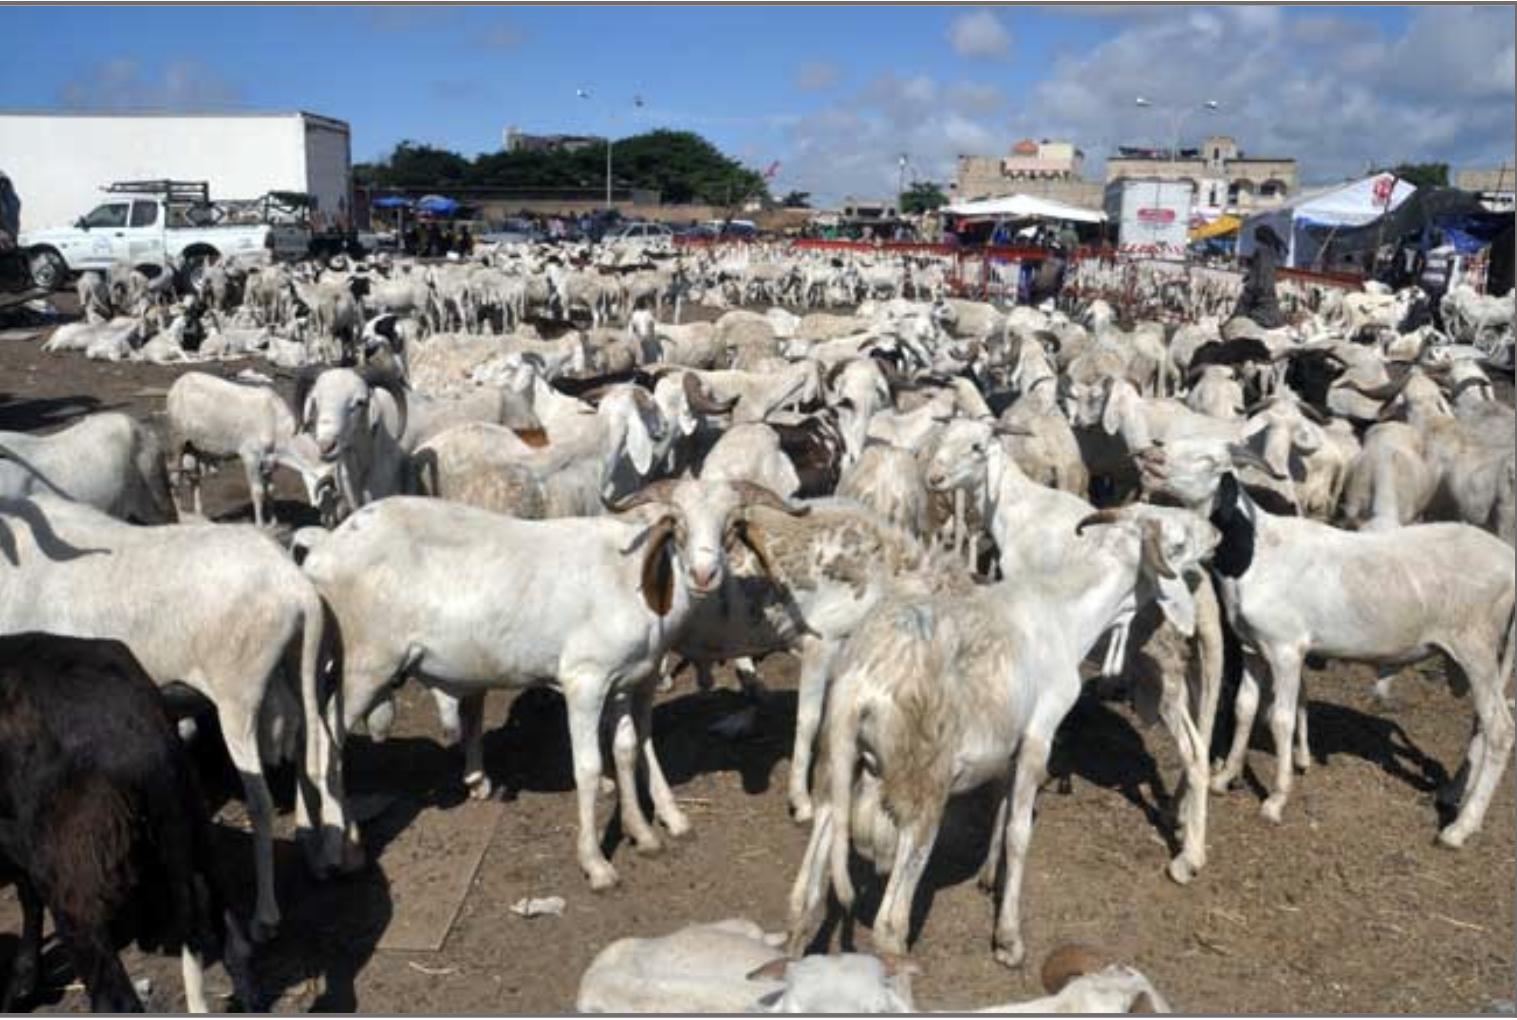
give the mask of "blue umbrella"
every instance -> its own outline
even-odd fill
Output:
[[[459,203],[452,199],[436,195],[427,195],[416,201],[416,210],[438,216],[450,216],[456,213],[459,208]]]
[[[385,196],[372,200],[371,207],[381,209],[407,209],[412,207],[412,203],[410,199],[402,196]]]

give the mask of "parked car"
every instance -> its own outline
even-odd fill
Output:
[[[485,244],[532,244],[543,240],[545,236],[531,221],[523,219],[507,219],[478,235],[477,242]]]
[[[606,235],[604,239],[607,243],[623,247],[667,247],[673,244],[674,231],[667,226],[659,223],[634,221],[615,231]]]

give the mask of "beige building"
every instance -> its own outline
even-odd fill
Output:
[[[1512,211],[1517,200],[1517,169],[1511,163],[1493,168],[1471,168],[1457,172],[1454,183],[1459,189],[1480,194],[1483,206],[1492,211]]]
[[[1084,153],[1070,142],[1022,140],[1016,143],[1005,157],[993,157],[962,155],[958,157],[955,179],[950,186],[950,198],[955,201],[969,201],[1018,194],[1025,194],[1098,210],[1103,201],[1103,186],[1098,182],[1085,181],[1083,177]]]
[[[1107,161],[1106,182],[1130,178],[1138,178],[1188,181],[1193,186],[1197,206],[1246,213],[1278,206],[1299,189],[1296,159],[1292,158],[1246,156],[1229,135],[1205,138],[1199,150],[1183,150],[1173,159],[1169,153],[1124,148]]]

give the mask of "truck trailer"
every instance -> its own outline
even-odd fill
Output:
[[[111,182],[142,180],[185,180],[206,182],[214,195],[228,199],[250,199],[272,192],[303,193],[313,198],[312,218],[317,227],[347,227],[351,205],[351,152],[349,126],[343,121],[308,113],[129,113],[48,111],[44,112],[0,112],[0,167],[22,197],[20,230],[26,232],[69,226],[102,202],[102,187]]]
[[[1109,222],[1118,226],[1118,246],[1125,251],[1169,258],[1183,257],[1187,248],[1194,189],[1190,182],[1152,178],[1123,178],[1109,184],[1105,191],[1105,210]]]

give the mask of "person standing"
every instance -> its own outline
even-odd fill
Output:
[[[1238,302],[1233,312],[1234,316],[1247,317],[1265,329],[1279,328],[1285,324],[1285,318],[1280,308],[1276,291],[1276,270],[1287,254],[1286,245],[1269,224],[1261,224],[1253,233],[1255,248]]]

